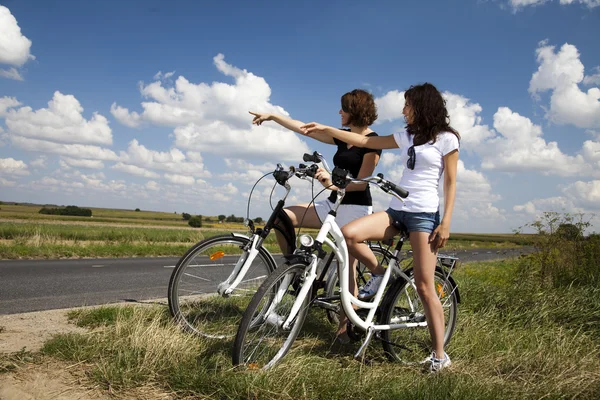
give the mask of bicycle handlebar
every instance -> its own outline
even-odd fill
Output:
[[[353,178],[347,170],[336,167],[332,173],[332,182],[339,188],[345,188],[350,182],[358,183],[362,182],[371,183],[376,185],[385,192],[393,195],[401,200],[409,195],[408,191],[385,179],[382,173],[380,173],[376,176],[371,176],[359,179]]]

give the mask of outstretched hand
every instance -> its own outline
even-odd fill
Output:
[[[326,133],[326,128],[329,128],[325,125],[323,125],[316,122],[310,122],[300,127],[300,129],[305,133],[303,134],[309,135],[313,133]]]
[[[260,125],[265,121],[268,121],[272,119],[272,115],[271,114],[263,113],[259,113],[250,111],[248,112],[254,116],[252,123],[259,126]]]

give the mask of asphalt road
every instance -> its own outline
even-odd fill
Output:
[[[0,314],[9,314],[129,301],[134,302],[166,298],[169,279],[178,258],[161,258],[84,259],[72,260],[0,260]],[[464,262],[515,257],[530,250],[515,249],[503,250],[495,250],[480,249],[456,252],[457,256]]]

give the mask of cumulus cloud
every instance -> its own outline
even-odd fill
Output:
[[[12,158],[8,158],[4,159],[0,158],[0,172],[2,175],[25,176],[30,174],[26,163],[21,160],[16,160]]]
[[[176,175],[188,175],[194,177],[210,177],[211,173],[205,168],[201,155],[195,152],[188,152],[187,154],[176,148],[170,150],[165,152],[161,152],[148,149],[134,138],[129,144],[126,152],[120,152],[120,161],[125,164],[136,166],[141,168],[153,170],[166,171]],[[121,169],[126,173],[131,171]],[[146,175],[148,178],[153,176]]]
[[[383,96],[374,99],[377,106],[378,118],[376,122],[377,123],[392,121],[399,119],[403,119],[402,111],[405,103],[404,95],[404,91],[393,90],[388,92]]]
[[[90,120],[86,120],[83,116],[83,108],[77,99],[71,95],[64,95],[57,90],[48,104],[48,108],[43,108],[35,111],[30,107],[25,106],[17,109],[18,102],[13,98],[4,97],[0,105],[0,113],[5,117],[5,121],[9,134],[13,136],[41,139],[54,142],[108,145],[112,144],[112,134],[106,118],[95,112]]]
[[[96,169],[104,169],[104,164],[101,160],[79,159],[68,157],[62,157],[61,160],[63,162],[68,166],[77,168]]]
[[[518,11],[528,6],[538,6],[543,4],[549,2],[549,0],[509,0],[509,4],[514,11]],[[560,5],[569,5],[575,3],[581,4],[591,9],[600,6],[600,0],[559,0]]]
[[[107,161],[116,161],[119,157],[111,150],[97,146],[77,144],[71,144],[57,143],[44,140],[34,139],[11,135],[9,139],[12,145],[23,150],[48,153],[52,153],[76,158],[91,159]]]
[[[120,162],[111,167],[111,168],[115,170],[127,173],[133,175],[149,178],[158,178],[160,175],[150,170],[133,165]]]
[[[270,103],[271,90],[264,78],[226,63],[222,54],[218,54],[213,60],[218,71],[235,81],[231,84],[222,82],[204,83],[192,83],[182,76],[177,77],[173,86],[163,79],[171,73],[155,75],[156,80],[149,84],[142,84],[140,88],[142,96],[148,100],[141,103],[143,111],[138,113],[119,106],[115,103],[111,108],[111,114],[125,125],[135,127],[144,121],[158,125],[173,127],[176,146],[185,150],[200,151],[210,151],[217,154],[243,156],[247,158],[273,158],[287,160],[296,160],[305,152],[309,151],[307,145],[295,134],[273,123],[267,123],[260,127],[251,126],[251,120],[248,111],[252,110],[289,115],[285,110]]]
[[[8,64],[16,67],[20,67],[28,61],[35,58],[30,52],[32,42],[20,32],[21,30],[15,18],[7,7],[0,5],[0,64]]]
[[[546,175],[553,174],[564,176],[571,176],[585,171],[585,160],[581,155],[571,156],[562,153],[556,142],[546,142],[543,138],[543,133],[541,127],[533,123],[527,118],[522,116],[506,107],[500,107],[494,115],[494,127],[499,135],[487,141],[485,146],[482,146],[479,152],[482,157],[482,168],[487,169],[495,169],[507,172],[516,172],[525,170],[538,172]]]
[[[187,176],[175,174],[164,174],[165,179],[174,184],[192,185],[196,182],[194,178],[190,176]]]
[[[110,110],[111,114],[120,122],[124,125],[134,128],[138,127],[140,125],[141,119],[140,115],[136,112],[131,112],[126,108],[119,106],[115,103],[112,103]]]
[[[593,84],[596,80],[595,76],[589,77],[585,82],[584,67],[580,60],[580,54],[575,46],[567,43],[562,46],[558,51],[546,41],[541,41],[536,52],[539,68],[533,75],[530,82],[529,91],[535,98],[539,99],[542,92],[550,91],[550,104],[545,116],[557,124],[571,124],[581,128],[600,128],[600,88],[592,87],[585,92],[580,89],[579,83]]]

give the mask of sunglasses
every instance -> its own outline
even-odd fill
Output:
[[[414,145],[413,145],[409,147],[407,153],[409,157],[407,163],[407,168],[411,170],[414,170],[416,158],[414,147]]]

